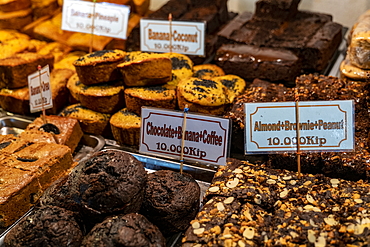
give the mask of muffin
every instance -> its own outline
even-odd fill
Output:
[[[113,115],[110,120],[110,124],[113,137],[117,142],[118,144],[122,145],[126,145],[135,146],[139,145],[140,137],[141,117],[134,113],[127,110],[127,108],[124,108]]]
[[[124,107],[124,87],[122,81],[112,81],[110,82],[91,85],[86,85],[82,83],[79,79],[77,73],[68,80],[67,87],[74,98],[79,101],[81,105],[89,109],[102,113],[113,113]]]
[[[203,79],[211,79],[214,77],[226,75],[222,68],[216,65],[212,64],[201,64],[199,65],[195,65],[193,68],[193,77],[195,77]]]
[[[188,107],[191,112],[198,112],[208,114],[218,115],[222,115],[224,112],[228,103],[228,100],[226,94],[227,90],[225,86],[219,81],[208,79],[203,79],[192,77],[191,78],[183,80],[178,84],[177,89],[177,95],[178,105],[180,109],[185,109],[183,108]]]
[[[109,120],[112,114],[107,114],[94,111],[87,108],[78,103],[76,104],[70,105],[64,108],[59,114],[61,116],[73,118],[78,120],[82,129],[84,133],[90,133],[88,134],[98,135],[109,136],[110,130]]]
[[[176,91],[173,86],[164,85],[162,86],[140,87],[133,87],[125,89],[125,99],[127,110],[141,116],[141,106],[149,106],[153,107],[171,109],[175,109],[177,104],[176,97]]]
[[[187,56],[183,54],[175,53],[164,53],[164,55],[166,55],[171,59],[172,67],[172,80],[166,84],[177,86],[180,81],[187,78],[192,77],[193,73],[193,61]]]
[[[118,64],[124,61],[125,56],[125,52],[120,50],[103,50],[97,51],[87,54],[77,59],[73,64],[76,68],[76,72],[81,82],[86,85],[90,85],[97,84],[110,81],[118,80],[122,78],[121,74],[117,69]]]
[[[164,235],[168,236],[175,233],[186,230],[189,226],[190,221],[194,219],[199,209],[200,203],[200,188],[197,182],[188,174],[182,174],[169,170],[160,170],[153,173],[148,174],[148,181],[145,190],[145,198],[140,212],[159,228]]]
[[[165,246],[165,239],[157,227],[142,215],[135,213],[130,213],[130,214],[114,216],[106,218],[104,221],[96,225],[87,235],[84,239],[81,246],[84,247],[98,247],[131,246],[139,246],[156,247]]]
[[[143,201],[144,195],[144,191],[147,181],[147,174],[142,163],[130,154],[119,150],[107,150],[95,153],[85,161],[78,164],[69,175],[63,184],[58,185],[52,189],[53,193],[48,192],[46,198],[41,198],[44,203],[62,207],[68,207],[78,213],[86,229],[90,229],[96,224],[104,220],[105,217],[121,214],[135,213],[139,211]],[[72,203],[64,203],[72,200]]]
[[[118,70],[121,72],[126,86],[148,86],[159,85],[164,84],[172,80],[172,66],[171,61],[168,57],[161,54],[148,54],[144,53],[136,57],[130,61],[121,63],[117,65]]]
[[[83,239],[83,235],[81,230],[70,211],[54,206],[45,206],[33,210],[29,215],[25,217],[17,224],[5,235],[4,246],[11,247],[48,246],[58,246],[79,247]]]

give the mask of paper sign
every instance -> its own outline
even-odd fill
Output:
[[[52,92],[50,83],[50,79],[49,66],[47,65],[40,70],[28,76],[28,82],[30,101],[30,110],[33,114],[33,112],[41,111],[43,109],[48,109],[53,107],[52,96]]]
[[[205,22],[195,22],[175,21],[171,21],[171,28],[169,21],[161,20],[153,20],[142,18],[140,21],[140,37],[141,51],[158,52],[172,52],[184,54],[205,56]]]
[[[350,151],[354,149],[354,118],[353,114],[354,102],[350,100],[342,101],[305,101],[299,102],[299,141],[301,151]],[[295,102],[275,102],[273,103],[245,103],[245,110],[246,116],[245,121],[246,125],[245,130],[245,153],[249,154],[254,153],[260,153],[285,151],[294,152],[297,150],[297,138],[296,125]]]
[[[187,114],[186,121],[186,127],[184,149],[184,159],[191,160],[197,162],[209,163],[217,165],[225,165],[228,152],[229,124],[229,119],[193,114]],[[170,157],[179,159],[181,152],[182,128],[184,112],[165,110],[154,108],[142,107],[142,118],[140,148],[140,152],[145,153],[153,154],[157,156]]]
[[[65,0],[63,4],[62,23],[61,29],[64,30],[85,33],[91,33],[98,35],[118,38],[123,39],[127,39],[127,28],[130,11],[129,7],[125,5],[102,3],[95,3],[84,1]]]

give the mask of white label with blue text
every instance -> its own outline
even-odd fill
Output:
[[[254,153],[281,152],[293,152],[297,151],[297,137],[299,137],[300,151],[349,151],[354,149],[354,102],[350,100],[336,101],[302,101],[298,103],[299,128],[299,132],[296,131],[296,102],[290,102],[249,103],[245,103],[245,153],[249,154]]]

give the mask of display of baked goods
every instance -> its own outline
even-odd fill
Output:
[[[99,51],[96,51],[85,55],[76,60],[73,64],[76,68],[76,72],[81,83],[87,85],[91,85],[96,84],[118,80],[122,78],[121,72],[117,69],[117,65],[124,61],[125,57],[125,52],[121,50],[103,50]]]
[[[22,29],[25,26],[32,22],[33,18],[33,13],[31,8],[26,8],[28,9],[24,9],[8,12],[4,12],[0,11],[0,29],[6,29],[10,28],[18,30]]]
[[[300,178],[296,172],[268,168],[262,165],[251,164],[245,161],[229,160],[226,166],[220,166],[206,194],[203,207],[192,222],[183,239],[183,246],[234,246],[336,246],[363,246],[369,243],[369,234],[367,230],[369,224],[367,208],[369,203],[368,195],[370,187],[367,182],[361,181],[353,182],[341,179],[327,177],[323,175],[301,174]]]
[[[281,51],[278,56],[282,56],[281,60],[288,60],[281,63],[276,63],[277,68],[273,69],[274,64],[264,60],[269,58],[262,57],[262,61],[257,63],[258,66],[268,64],[270,70],[276,71],[278,75],[283,81],[287,79],[290,81],[300,74],[300,69],[306,72],[317,72],[322,73],[325,69],[342,41],[342,25],[332,21],[332,15],[313,12],[297,10],[299,1],[282,1],[260,0],[256,2],[256,10],[254,14],[250,13],[241,13],[227,24],[218,34],[218,44],[239,44],[257,47],[265,47],[261,50],[268,48],[267,52],[277,49],[274,53]],[[243,59],[238,60],[234,50],[229,50],[225,47],[220,49],[220,56],[215,59],[216,64],[231,64],[235,63],[240,65],[244,62],[246,67],[249,67],[254,54],[258,62],[258,50],[249,50],[251,58],[246,57]],[[284,78],[284,74],[286,70],[283,65],[285,62],[292,63],[291,68],[296,72],[295,76],[291,71],[289,78]],[[228,70],[228,72],[243,77],[244,71],[235,67],[235,71]],[[263,79],[265,69],[260,71],[256,78]],[[228,53],[230,53],[230,62],[226,62]],[[270,55],[272,60],[276,60],[276,55]],[[279,75],[281,66],[284,70]],[[289,55],[288,51],[294,53]],[[298,62],[294,57],[298,57]],[[294,64],[295,60],[299,64]]]
[[[75,74],[68,80],[67,87],[72,96],[83,106],[94,111],[102,113],[107,113],[111,114],[123,108],[125,104],[124,93],[124,87],[122,81],[112,81],[104,83],[88,85],[83,84],[79,79],[79,75]]]
[[[126,108],[124,108],[113,114],[109,121],[110,123],[112,133],[114,140],[116,140],[118,144],[122,145],[137,146],[139,145],[140,135],[141,121],[141,117],[135,113],[131,112]]]
[[[2,0],[0,3],[0,11],[3,12],[11,12],[15,11],[29,8],[31,5],[31,1],[29,0]]]
[[[177,53],[164,53],[164,55],[166,55],[171,59],[172,69],[172,77],[171,81],[167,82],[167,84],[177,86],[177,85],[181,80],[186,79],[192,76],[193,74],[193,63],[189,56],[183,54]]]

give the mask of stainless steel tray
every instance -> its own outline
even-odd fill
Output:
[[[96,136],[92,135],[84,134],[80,142],[73,155],[75,162],[80,161],[86,159],[93,153],[100,150],[104,147],[105,143],[105,139],[101,136]],[[17,136],[33,121],[33,118],[15,115],[7,115],[0,118],[0,135],[13,134]]]

